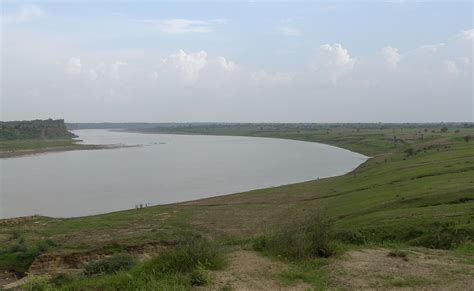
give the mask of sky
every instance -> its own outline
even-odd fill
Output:
[[[71,122],[406,122],[473,121],[473,53],[474,31],[472,2],[438,1],[334,1],[330,2],[220,1],[209,2],[191,1],[169,2],[145,1],[46,1],[30,2],[1,0],[0,120],[15,120],[61,118]]]

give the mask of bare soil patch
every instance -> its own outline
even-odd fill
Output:
[[[294,286],[286,286],[281,284],[277,279],[278,275],[289,268],[285,263],[273,260],[262,256],[254,251],[242,250],[238,250],[229,254],[229,264],[224,270],[211,272],[212,283],[204,289],[209,290],[220,290],[224,289],[239,290],[306,290],[311,289],[310,285],[304,283],[300,283]]]
[[[347,253],[340,259],[335,261],[331,266],[331,277],[332,285],[339,289],[351,290],[358,289],[400,289],[433,290],[474,290],[474,265],[465,264],[460,259],[445,251],[421,249],[408,249],[406,258],[388,256],[390,250],[386,249],[365,249],[363,250],[351,251]]]

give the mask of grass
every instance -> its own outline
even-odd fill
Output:
[[[46,280],[42,277],[32,276],[26,286],[32,290],[187,290],[196,285],[200,286],[209,283],[208,270],[216,270],[225,266],[224,251],[209,240],[202,239],[191,239],[182,243],[177,247],[159,256],[135,265],[129,256],[119,255],[92,263],[92,268],[86,268],[86,276],[80,276],[65,278],[55,278]],[[97,277],[91,275],[103,274]]]
[[[204,237],[211,237],[219,245],[236,244],[268,236],[291,213],[295,213],[303,220],[312,216],[316,209],[325,209],[325,216],[331,225],[329,236],[330,245],[336,241],[357,245],[387,245],[418,246],[431,248],[452,249],[454,254],[463,258],[467,263],[472,262],[472,248],[474,233],[474,216],[472,210],[474,199],[474,141],[465,142],[464,136],[474,136],[474,128],[449,128],[446,133],[439,130],[414,128],[368,129],[344,128],[305,130],[261,127],[209,128],[204,126],[190,129],[173,129],[166,132],[201,134],[239,135],[284,138],[327,143],[365,154],[373,157],[354,171],[342,176],[218,197],[192,202],[125,211],[87,217],[64,219],[36,217],[11,221],[0,221],[0,250],[11,244],[12,233],[21,233],[29,248],[42,240],[50,239],[57,243],[48,250],[69,253],[89,251],[120,252],[139,245],[154,243],[174,246],[191,232]],[[134,274],[139,266],[135,266],[129,271],[83,279],[74,283],[78,286],[106,286],[114,281],[123,282],[117,286],[131,280],[139,284],[158,284],[152,286],[181,286],[184,290],[190,286],[190,272],[168,275],[160,279],[145,279]],[[305,268],[297,265],[314,260],[314,256],[297,256],[295,268],[281,277],[289,282],[298,277],[306,277],[308,282],[322,281],[310,278],[316,274],[306,273]],[[5,266],[16,260],[10,253],[4,253],[0,258],[0,269],[5,271]],[[286,245],[293,240],[287,236]],[[275,240],[283,240],[284,236]]]

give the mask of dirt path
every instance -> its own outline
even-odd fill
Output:
[[[211,272],[212,284],[204,289],[209,290],[292,290],[306,290],[312,288],[308,284],[301,283],[295,286],[286,286],[281,284],[277,279],[278,274],[290,267],[283,263],[266,258],[253,251],[242,250],[238,250],[229,254],[229,264],[224,270]]]
[[[390,250],[386,249],[365,249],[367,250],[350,251],[331,265],[331,277],[332,285],[339,289],[351,290],[358,289],[383,289],[434,290],[474,290],[474,265],[468,263],[444,251],[440,251],[423,249],[413,249],[405,252],[408,254],[405,258],[388,256]]]

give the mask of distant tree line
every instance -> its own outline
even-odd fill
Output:
[[[7,121],[9,122],[0,121],[0,140],[32,139],[36,139],[41,138],[41,139],[58,138],[71,138],[75,136],[67,130],[64,120],[60,119],[56,120],[50,119],[45,120],[17,121]]]
[[[67,123],[67,128],[72,130],[77,129],[150,129],[154,128],[169,129],[195,129],[210,128],[214,129],[225,128],[251,128],[269,130],[287,129],[294,130],[306,130],[346,128],[363,129],[386,129],[409,128],[431,129],[454,128],[458,128],[462,127],[467,128],[474,127],[474,123],[470,122],[432,123],[229,123],[195,122],[189,123]]]

